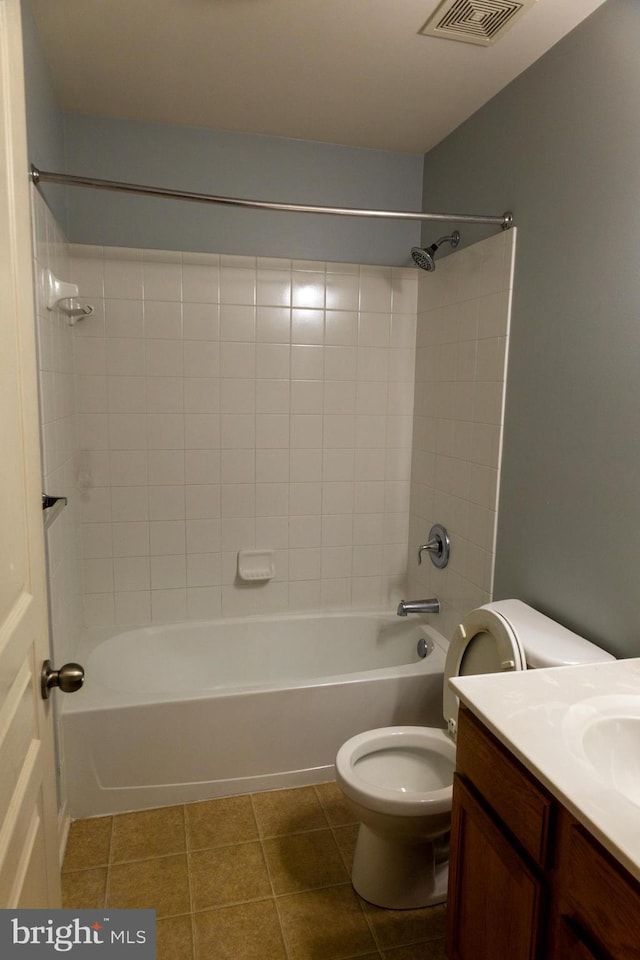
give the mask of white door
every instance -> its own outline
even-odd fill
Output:
[[[52,707],[40,697],[40,669],[48,654],[48,635],[41,491],[32,268],[20,13],[19,0],[0,0],[0,908],[34,907],[53,908],[60,906],[60,891]]]

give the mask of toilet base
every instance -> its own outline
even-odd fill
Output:
[[[357,893],[365,900],[375,905],[392,909],[412,909],[446,902],[448,875],[448,861],[436,863],[432,841],[419,838],[409,842],[390,839],[373,832],[366,824],[360,824],[352,871],[352,884]]]

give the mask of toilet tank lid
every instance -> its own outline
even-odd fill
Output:
[[[509,624],[522,644],[529,667],[539,668],[602,662],[617,659],[588,640],[578,635],[518,599],[510,599],[486,604],[487,608],[499,613]]]

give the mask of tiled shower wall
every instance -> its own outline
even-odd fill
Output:
[[[437,596],[441,602],[441,613],[435,622],[440,632],[449,637],[466,612],[492,599],[494,559],[508,337],[516,231],[507,231],[441,260],[434,274],[422,274],[419,282],[411,507],[408,563],[409,593],[414,597]],[[417,548],[426,542],[432,524],[441,522],[448,530],[451,540],[451,560],[446,570],[436,569],[425,552],[420,567],[417,563]]]
[[[46,310],[39,285],[36,300],[39,351],[45,490],[69,496],[69,505],[48,531],[50,598],[57,660],[73,659],[82,616],[81,586],[84,581],[86,624],[116,624],[308,608],[393,607],[399,596],[439,596],[443,612],[434,622],[447,637],[466,610],[491,598],[505,369],[515,230],[440,260],[434,273],[339,264],[304,263],[68,246],[44,202],[33,189],[35,277],[49,267],[61,278],[75,280],[97,313],[71,328],[62,312]],[[276,550],[276,579],[267,585],[240,585],[235,577],[237,549],[266,545]],[[433,522],[444,522],[452,537],[451,563],[445,572],[415,558]],[[78,553],[81,527],[85,569]],[[414,417],[414,357],[417,362]]]
[[[293,610],[391,607],[406,584],[417,294],[417,270],[79,246],[73,245],[71,275],[96,313],[73,328],[79,453],[76,474],[81,517],[86,624],[123,625]],[[264,584],[238,582],[237,552],[253,548],[274,549],[276,578]]]

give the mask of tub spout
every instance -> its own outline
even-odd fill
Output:
[[[440,613],[440,601],[436,598],[427,599],[411,601],[400,601],[397,610],[397,615],[404,617],[411,613]]]

